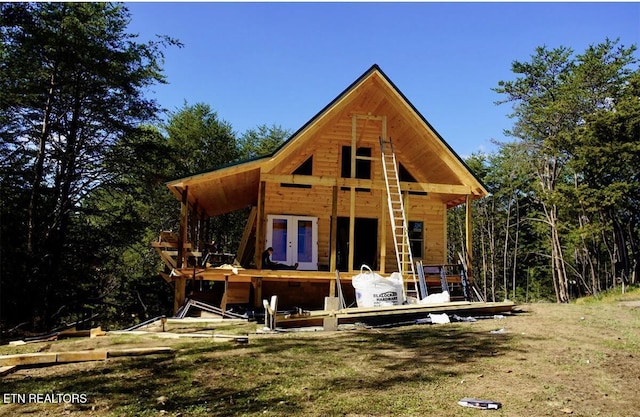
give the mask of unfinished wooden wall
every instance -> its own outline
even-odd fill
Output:
[[[330,247],[330,220],[332,205],[332,187],[315,185],[310,188],[282,187],[279,183],[268,183],[266,187],[265,214],[301,215],[318,217],[318,264],[325,266],[329,265]],[[305,147],[289,154],[282,163],[272,170],[272,174],[290,174],[309,157],[313,155],[313,175],[330,178],[339,178],[341,174],[342,146],[351,146],[353,134],[351,114],[344,114],[328,127],[317,132],[311,140],[306,142]],[[428,264],[440,264],[446,261],[446,207],[437,198],[421,195],[409,195],[406,210],[409,221],[424,221],[424,262]],[[382,132],[380,120],[358,120],[356,127],[356,146],[371,148],[372,152],[372,179],[377,180],[383,179],[380,151],[379,137]],[[356,191],[356,217],[381,219],[382,215],[388,216],[386,209],[386,191],[382,190]],[[388,219],[385,219],[386,230],[386,257],[385,268],[387,272],[397,270],[393,241]],[[351,190],[338,189],[338,217],[349,217],[350,212]],[[402,155],[397,155],[398,160],[402,161]]]

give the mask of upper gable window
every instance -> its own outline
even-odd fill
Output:
[[[313,175],[313,154],[292,172],[293,175]],[[311,188],[312,186],[308,184],[297,184],[281,183],[280,185],[284,187],[305,188]]]
[[[355,178],[362,179],[371,179],[372,175],[371,162],[372,149],[367,147],[360,147],[356,149],[356,157],[362,157],[367,159],[362,159],[356,158],[355,163]],[[352,150],[351,146],[342,146],[341,177],[344,178],[351,178],[351,168]],[[356,191],[371,191],[367,188],[356,188]],[[348,190],[350,187],[341,187],[342,190]]]
[[[417,182],[416,180],[411,174],[404,166],[404,165],[400,163],[398,172],[399,176],[399,180],[405,182]]]
[[[293,172],[294,175],[312,175],[313,169],[313,155],[312,155],[295,170]]]
[[[399,180],[402,182],[418,182],[404,166],[404,165],[400,163],[399,166],[398,172]],[[423,191],[409,191],[409,194],[414,195],[427,195],[427,193]]]
[[[371,179],[371,158],[372,152],[371,148],[363,147],[359,147],[356,151],[356,156],[368,158],[370,159],[356,159],[355,164],[355,178],[362,179]],[[351,146],[342,146],[342,155],[341,178],[351,178]]]

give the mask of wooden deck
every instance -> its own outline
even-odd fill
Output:
[[[252,278],[259,278],[265,281],[315,281],[326,282],[335,281],[337,273],[326,271],[277,270],[259,269],[250,269],[238,268],[233,270],[230,268],[217,268],[213,267],[209,268],[190,267],[188,268],[174,269],[172,280],[180,276],[190,279],[209,281],[252,282]],[[340,272],[340,280],[351,283],[352,278],[360,273],[360,271],[351,271],[349,272]],[[440,276],[435,274],[425,276],[427,282],[435,285],[440,283]],[[460,283],[460,277],[448,277],[449,282]],[[389,273],[383,273],[377,272],[384,276],[389,275]]]
[[[327,323],[332,321],[334,326],[358,322],[373,323],[382,323],[408,321],[428,317],[430,313],[437,314],[446,313],[450,315],[455,314],[462,316],[487,316],[511,312],[515,305],[512,301],[498,302],[471,302],[462,301],[436,304],[411,304],[395,306],[364,308],[349,308],[333,311],[311,311],[301,316],[293,316],[279,313],[276,318],[276,327],[292,327],[323,326],[327,329]]]
[[[337,293],[336,273],[326,271],[275,270],[222,267],[198,268],[189,268],[175,269],[167,279],[178,282],[190,281],[194,287],[200,282],[217,282],[219,291],[223,293],[220,306],[224,311],[229,304],[250,304],[257,308],[261,307],[264,299],[269,299],[275,294],[278,298],[279,308],[283,310],[294,307],[302,307],[308,313],[301,317],[278,314],[276,320],[280,327],[300,327],[321,325],[328,320],[336,325],[364,321],[395,321],[426,317],[430,313],[448,313],[462,315],[487,315],[508,312],[514,307],[512,302],[494,303],[459,301],[460,297],[452,297],[452,302],[440,304],[410,304],[398,306],[373,308],[355,308],[355,291],[352,285],[352,279],[361,271],[340,272],[340,283],[348,308],[335,311],[325,311],[324,297],[336,297]],[[439,292],[441,283],[439,274],[427,274],[425,277],[429,288],[438,288],[435,292]],[[460,284],[460,276],[447,276],[447,282],[453,285]],[[187,294],[181,293],[177,298],[179,302],[178,309],[183,304]]]

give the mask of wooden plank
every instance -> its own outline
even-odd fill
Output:
[[[260,277],[252,277],[251,280],[252,285],[254,290],[254,294],[253,305],[255,308],[259,308],[261,304],[262,296],[262,278]]]
[[[77,362],[94,361],[107,360],[107,352],[103,350],[88,350],[86,351],[79,351],[61,352],[57,353],[56,362],[59,363],[66,363]]]
[[[156,248],[156,250],[159,254],[164,263],[171,269],[177,268],[177,264],[176,262],[170,254],[163,250]]]
[[[353,178],[339,178],[328,176],[295,175],[273,174],[262,174],[261,179],[269,183],[284,183],[302,185],[332,186],[366,188],[374,190],[385,190],[386,186],[383,180],[377,180]],[[401,181],[400,186],[403,191],[425,192],[430,193],[459,195],[463,196],[469,194],[471,191],[470,187],[463,185],[432,183],[412,182]],[[332,165],[332,172],[335,176],[335,162]]]
[[[385,193],[380,193],[381,197],[380,207],[381,207],[379,226],[380,234],[379,232],[380,240],[380,260],[378,268],[381,274],[384,274],[386,270],[386,252],[387,248],[386,244],[387,234],[387,220],[388,206],[386,203],[386,198]]]
[[[172,348],[168,347],[148,347],[144,348],[133,348],[114,350],[110,350],[106,353],[108,358],[120,357],[133,356],[148,355],[157,354],[165,354],[173,352]]]
[[[472,262],[472,203],[471,196],[467,194],[466,199],[465,221],[466,243],[466,265],[472,265],[471,260]],[[471,268],[468,269],[471,270]]]
[[[92,328],[90,331],[90,338],[94,338],[100,336],[105,336],[106,334],[106,332],[102,330],[101,326],[100,326],[96,328]]]
[[[18,368],[18,366],[17,365],[14,365],[10,366],[1,366],[0,369],[0,376],[3,376],[11,373],[16,371]]]
[[[187,241],[187,227],[188,205],[187,206],[188,198],[188,187],[186,186],[182,192],[181,202],[180,221],[178,239],[178,248],[177,261],[177,268],[181,268],[184,262],[184,245]]]
[[[331,239],[330,246],[331,250],[330,259],[330,266],[329,270],[332,272],[336,270],[337,266],[337,228],[338,206],[338,188],[334,185],[332,188],[332,199],[330,227],[330,235]]]
[[[57,357],[56,353],[45,352],[47,353],[30,353],[24,354],[4,355],[0,356],[0,366],[14,366],[37,365],[43,365],[47,364],[56,363]]]
[[[167,283],[171,283],[172,281],[172,280],[169,274],[163,272],[159,272],[159,274]]]
[[[184,305],[186,297],[186,277],[181,275],[174,280],[174,314],[176,314],[179,309]]]
[[[249,239],[252,231],[254,227],[257,216],[257,206],[252,206],[251,210],[248,217],[238,249],[235,259],[236,264],[241,264],[246,263],[244,258],[245,256],[245,252],[247,248]]]
[[[265,223],[266,219],[265,208],[266,181],[261,180],[259,188],[257,214],[255,253],[255,258],[254,263],[257,268],[262,268],[262,258],[261,256],[265,249],[266,230]]]
[[[226,304],[244,304],[249,302],[250,296],[250,283],[238,282],[228,282],[225,294],[226,296]]]
[[[281,183],[303,185],[309,185],[332,186],[336,185],[336,178],[334,177],[304,175],[282,174],[262,174],[261,179],[266,182],[273,183]]]
[[[248,336],[236,335],[230,335],[210,333],[184,333],[162,332],[136,331],[113,331],[112,334],[136,336],[149,336],[160,339],[170,339],[193,338],[202,338],[213,339],[217,342],[242,341],[249,338]],[[165,353],[169,353],[169,352],[153,350],[151,353],[137,353],[135,355]],[[118,357],[118,351],[113,351],[114,355]],[[121,354],[120,356],[133,356],[131,355]],[[232,319],[224,319],[225,322]]]

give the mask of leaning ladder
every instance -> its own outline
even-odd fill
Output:
[[[381,152],[383,169],[387,192],[389,213],[391,224],[395,250],[399,272],[403,275],[410,273],[412,277],[414,286],[413,291],[407,290],[407,292],[414,292],[419,299],[418,284],[409,240],[408,227],[400,185],[395,154],[391,138],[387,141],[380,137]]]

